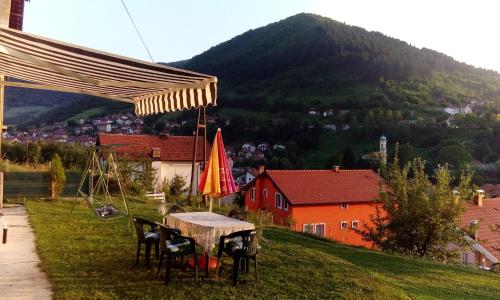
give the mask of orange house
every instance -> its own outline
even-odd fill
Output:
[[[279,225],[292,224],[292,228],[297,231],[310,233],[350,245],[372,247],[371,243],[362,240],[361,236],[352,229],[356,228],[363,229],[365,224],[372,227],[370,216],[376,214],[376,206],[383,207],[375,201],[379,195],[379,189],[380,177],[371,170],[342,170],[335,168],[331,170],[268,170],[261,173],[245,187],[245,202],[247,209],[252,211],[265,210],[272,213],[274,223]]]

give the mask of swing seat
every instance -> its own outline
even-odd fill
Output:
[[[95,211],[98,217],[99,217],[106,220],[112,219],[124,216],[125,214],[119,210],[114,206],[110,204],[108,204],[101,207],[95,208]]]

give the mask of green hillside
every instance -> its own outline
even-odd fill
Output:
[[[83,204],[77,206],[70,218],[71,202],[58,202],[28,201],[27,205],[30,222],[34,227],[37,240],[37,248],[42,260],[42,265],[54,287],[55,299],[75,299],[88,298],[111,299],[167,299],[203,298],[214,299],[228,298],[249,299],[429,299],[498,299],[500,295],[500,276],[491,272],[483,271],[468,267],[446,265],[422,259],[417,259],[346,246],[277,228],[268,228],[263,233],[269,243],[263,242],[259,257],[260,264],[259,283],[254,284],[252,271],[242,277],[244,282],[237,288],[233,288],[227,278],[229,261],[224,262],[222,281],[202,278],[198,284],[194,284],[190,273],[175,271],[172,284],[166,287],[156,276],[156,267],[147,272],[142,266],[134,267],[136,245],[126,218],[107,222],[88,217],[90,212]],[[154,203],[134,203],[130,206],[133,214],[161,221]]]
[[[358,86],[378,82],[380,78],[390,79],[398,81],[408,81],[414,79],[431,80],[434,85],[428,96],[440,96],[445,95],[463,97],[483,94],[500,99],[500,74],[483,70],[455,61],[452,57],[425,48],[420,49],[377,32],[370,32],[358,27],[347,25],[321,16],[309,14],[299,14],[277,22],[242,34],[226,42],[220,44],[189,60],[177,63],[182,67],[217,75],[221,81],[220,95],[227,104],[240,100],[246,100],[261,107],[272,100],[282,102],[297,100],[320,100],[328,102],[344,102],[349,95],[364,95],[377,94],[375,89],[368,89]],[[446,73],[445,80],[450,82],[440,83],[434,77]]]
[[[234,120],[231,126],[216,124],[225,130],[228,142],[238,144],[247,141],[281,143],[289,146],[284,158],[289,162],[278,164],[272,163],[273,153],[264,162],[274,168],[290,167],[325,168],[348,147],[356,153],[357,167],[371,167],[360,158],[364,153],[376,150],[379,136],[386,134],[392,151],[396,142],[408,145],[411,156],[420,155],[428,160],[430,169],[438,163],[449,163],[453,169],[463,168],[474,159],[491,166],[492,174],[478,180],[495,181],[499,169],[492,164],[500,165],[500,75],[495,72],[476,68],[457,61],[447,55],[428,49],[420,49],[400,40],[312,14],[300,14],[242,34],[186,61],[176,62],[177,66],[216,75],[220,80],[219,107],[209,112],[221,118]],[[449,129],[444,107],[477,103],[474,113],[464,116],[458,115]],[[349,129],[344,132],[327,132],[323,127],[329,123],[341,128],[347,125]],[[327,117],[312,116],[307,112],[312,109],[331,112]],[[442,150],[451,145],[456,150],[447,157]],[[228,115],[227,108],[240,113]]]
[[[322,168],[342,159],[342,153],[352,151],[355,155],[355,162],[347,167],[369,168],[375,165],[362,159],[363,154],[376,150],[379,137],[384,133],[388,138],[390,151],[394,150],[395,142],[405,146],[405,157],[422,156],[427,159],[430,171],[438,164],[448,163],[452,169],[459,170],[479,161],[476,183],[500,181],[500,73],[475,68],[436,51],[417,48],[403,41],[313,14],[299,14],[263,27],[251,30],[213,47],[190,59],[170,64],[180,67],[215,75],[219,78],[218,106],[209,108],[208,113],[216,119],[209,129],[212,134],[217,126],[223,129],[226,144],[237,147],[245,142],[279,144],[285,145],[287,150],[268,153],[263,161],[237,161],[244,165],[266,164],[269,168]],[[28,114],[13,110],[21,116],[31,116],[30,123],[35,124],[45,120],[62,121],[70,119],[79,114],[89,116],[96,113],[96,107],[102,107],[106,113],[122,109],[132,109],[130,105],[90,98],[69,103],[60,101],[43,113]],[[167,121],[174,119],[185,124],[172,134],[193,134],[195,111],[185,111],[180,113],[145,118],[145,132],[164,129]],[[449,106],[463,106],[474,103],[474,112],[466,115],[458,114],[452,121],[443,109]],[[326,130],[324,125],[336,125],[336,132]],[[310,115],[312,109],[326,115]],[[33,106],[37,99],[32,99],[26,103]]]

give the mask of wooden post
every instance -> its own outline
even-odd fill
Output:
[[[199,107],[197,113],[197,117],[196,128],[194,138],[193,152],[192,159],[191,177],[188,195],[188,198],[190,201],[193,194],[195,182],[194,177],[196,171],[196,167],[198,147],[198,142],[200,133],[200,129],[203,129],[203,147],[204,147],[203,151],[203,155],[204,165],[206,164],[206,142],[207,138],[206,117],[205,107]]]
[[[1,150],[1,145],[3,133],[3,124],[4,106],[4,102],[5,86],[2,84],[0,84],[0,160],[2,159]],[[3,178],[4,180],[3,172],[0,171],[0,208],[3,208],[3,183],[4,185]],[[0,74],[0,81],[4,83],[5,76],[2,74]]]

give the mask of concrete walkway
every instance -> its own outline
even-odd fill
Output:
[[[0,212],[4,216],[0,216],[0,299],[52,299],[52,294],[47,277],[38,267],[40,260],[35,249],[35,236],[28,222],[26,210],[24,206],[15,205],[8,207],[4,207]],[[8,226],[8,236],[6,244],[2,244],[1,240],[3,228],[3,222],[6,222]]]

